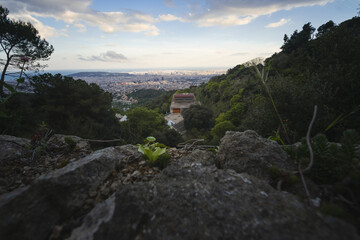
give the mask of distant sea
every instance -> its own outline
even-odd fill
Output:
[[[36,73],[39,74],[50,73],[54,75],[59,73],[63,75],[64,76],[76,73],[83,72],[101,72],[122,73],[127,73],[136,72],[140,73],[152,71],[172,71],[170,70],[177,71],[197,71],[214,70],[218,70],[229,69],[226,67],[219,68],[203,67],[191,67],[187,68],[183,67],[185,68],[160,68],[138,69],[82,69],[64,70],[58,69],[60,70],[46,69],[42,70]],[[19,76],[19,71],[17,72],[7,72],[12,74],[10,75],[6,76],[5,80],[7,81],[11,81],[16,80]],[[37,74],[34,72],[27,72],[28,75]]]

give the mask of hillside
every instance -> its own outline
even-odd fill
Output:
[[[304,25],[301,31],[295,31],[290,37],[286,36],[282,51],[265,60],[265,66],[257,65],[257,68],[265,73],[265,86],[262,82],[254,67],[247,64],[239,65],[229,70],[226,74],[213,78],[207,83],[202,85],[194,90],[199,100],[206,106],[212,110],[217,118],[216,124],[220,124],[225,121],[231,122],[231,129],[241,130],[252,129],[264,136],[272,136],[275,132],[279,133],[283,140],[289,142],[295,142],[305,135],[310,121],[312,117],[314,105],[318,105],[319,111],[313,130],[314,133],[325,133],[330,139],[337,140],[345,129],[353,129],[360,130],[360,96],[357,91],[360,87],[360,18],[356,17],[342,23],[337,26],[331,21],[319,27],[316,32],[310,23]],[[282,128],[271,101],[270,94],[286,128]],[[218,140],[222,136],[216,136]]]

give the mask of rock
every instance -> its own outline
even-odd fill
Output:
[[[47,239],[56,225],[59,225],[68,219],[76,218],[84,214],[83,206],[89,198],[89,194],[97,190],[107,179],[121,162],[125,158],[136,156],[136,146],[127,145],[120,147],[112,147],[96,151],[90,155],[53,172],[39,177],[31,185],[0,196],[0,239]],[[130,156],[125,154],[131,154]]]
[[[28,139],[5,135],[0,135],[0,164],[7,164],[7,162],[15,160],[18,160],[22,158],[27,158],[31,152],[28,148],[29,148],[30,144],[30,140]]]
[[[238,173],[231,169],[218,169],[213,165],[204,164],[199,155],[208,153],[203,151],[182,158],[166,168],[150,182],[140,182],[133,184],[124,185],[114,194],[104,202],[97,205],[84,219],[81,225],[74,229],[68,239],[166,239],[311,239],[358,239],[355,228],[339,220],[333,221],[319,215],[312,209],[305,206],[294,196],[288,193],[276,191],[265,182],[245,173]]]
[[[268,182],[270,182],[269,167],[273,166],[281,170],[289,172],[296,170],[296,166],[283,149],[275,142],[264,138],[258,135],[255,131],[249,130],[243,132],[238,132],[228,131],[226,134],[221,140],[217,157],[217,162],[220,168],[229,169],[234,169],[236,172],[241,173],[245,172]]]
[[[73,140],[76,144],[75,148],[73,149],[79,152],[87,153],[91,152],[91,148],[89,142],[79,137],[75,136],[65,135],[55,134],[49,139],[47,143],[50,150],[54,152],[62,152],[69,148],[69,144],[65,141],[65,138],[69,138]]]

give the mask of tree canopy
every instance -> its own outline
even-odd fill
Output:
[[[186,109],[182,114],[184,118],[184,123],[186,130],[190,130],[194,128],[199,129],[209,129],[212,127],[213,123],[213,115],[212,111],[208,108],[204,106],[198,105],[191,105],[190,108]]]
[[[0,45],[1,47],[0,52],[4,52],[5,56],[0,59],[0,64],[3,65],[0,82],[0,93],[3,97],[4,93],[3,90],[6,72],[10,67],[17,68],[24,68],[26,62],[26,69],[35,69],[41,67],[37,60],[47,60],[53,52],[54,50],[53,46],[49,44],[46,40],[41,38],[36,28],[31,23],[27,22],[12,20],[8,18],[9,10],[0,6]]]

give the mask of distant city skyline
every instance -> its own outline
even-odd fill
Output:
[[[60,1],[38,0],[0,0],[0,5],[9,9],[11,18],[30,22],[38,29],[41,36],[54,46],[55,51],[48,62],[48,70],[59,70],[68,71],[80,69],[84,71],[98,69],[110,70],[165,69],[227,69],[257,57],[265,58],[280,50],[284,34],[290,35],[296,30],[301,30],[302,26],[309,22],[316,28],[330,20],[338,24],[357,15],[360,0],[251,0],[139,0],[66,0]]]

